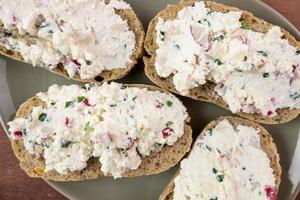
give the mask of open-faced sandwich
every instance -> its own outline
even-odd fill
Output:
[[[273,142],[271,135],[262,127],[250,121],[234,117],[222,117],[207,125],[207,126],[198,137],[194,144],[189,156],[181,162],[180,169],[168,185],[163,193],[160,197],[160,200],[203,200],[201,199],[216,200],[276,200],[281,178],[281,168],[279,162],[279,157],[276,146]]]
[[[176,5],[170,5],[160,12],[150,23],[146,37],[145,44],[146,50],[151,57],[144,57],[146,75],[157,85],[172,92],[198,100],[210,102],[223,107],[243,117],[267,124],[274,124],[287,122],[297,117],[300,111],[300,43],[284,29],[266,22],[254,16],[250,13],[239,9],[208,1],[189,1],[182,1]]]
[[[76,85],[64,86],[52,85],[46,93],[39,93],[21,105],[14,120],[8,123],[12,146],[15,154],[20,161],[20,166],[30,177],[38,177],[49,180],[64,181],[72,181],[96,178],[100,176],[127,177],[155,174],[166,170],[178,163],[189,150],[192,142],[192,130],[187,124],[189,119],[186,109],[183,105],[174,95],[152,86],[140,85],[127,85],[115,83],[105,83],[101,85],[87,84],[83,88]]]
[[[80,81],[88,82],[93,81],[103,81],[119,79],[128,73],[135,64],[142,53],[144,35],[144,31],[141,23],[132,9],[129,4],[121,0],[76,0],[72,1],[64,0],[1,0],[0,5],[0,53],[14,59],[45,68],[55,73]]]

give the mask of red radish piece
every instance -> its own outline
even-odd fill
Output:
[[[275,187],[271,186],[265,186],[265,193],[268,199],[269,200],[277,200],[277,189]]]
[[[13,133],[15,137],[19,138],[22,137],[23,133],[20,131],[16,131]]]
[[[73,120],[67,117],[65,119],[65,124],[68,128],[72,128],[72,124]]]
[[[269,116],[273,115],[273,112],[272,111],[268,111],[267,114],[267,116]]]
[[[164,139],[168,138],[170,136],[174,133],[174,130],[171,128],[168,127],[162,130],[163,136]]]

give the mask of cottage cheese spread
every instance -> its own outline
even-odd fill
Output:
[[[173,82],[177,90],[184,95],[188,95],[189,90],[196,87],[211,81],[217,84],[215,90],[217,99],[220,96],[227,103],[232,112],[260,113],[265,116],[274,117],[277,109],[288,108],[300,108],[300,51],[293,46],[289,44],[287,40],[282,38],[283,34],[278,26],[274,26],[265,33],[255,32],[251,30],[251,25],[239,21],[242,13],[237,11],[231,11],[227,13],[216,12],[206,8],[204,2],[196,2],[194,6],[190,6],[182,9],[174,20],[165,20],[159,18],[156,28],[156,42],[158,46],[156,53],[155,67],[158,75],[162,77],[167,77],[173,74]]]
[[[106,5],[104,0],[74,0],[76,1],[62,0],[2,0],[0,3],[0,19],[2,27],[0,38],[0,44],[6,48],[20,53],[26,62],[45,67],[51,70],[57,67],[58,63],[62,63],[71,78],[77,73],[81,79],[87,79],[95,77],[105,70],[111,70],[119,68],[126,68],[131,61],[130,58],[135,48],[135,36],[133,32],[129,30],[128,24],[115,11],[115,9],[131,9],[127,3],[116,0],[112,0]]]
[[[178,138],[184,134],[184,126],[187,115],[185,107],[182,104],[175,96],[157,91],[147,91],[149,90],[114,83],[108,84],[106,83],[101,86],[96,86],[92,84],[86,85],[84,89],[76,85],[64,86],[60,87],[56,85],[50,86],[48,93],[40,93],[36,95],[47,104],[47,108],[37,107],[33,107],[33,110],[28,118],[18,118],[8,123],[12,139],[18,139],[22,140],[27,151],[31,154],[44,157],[46,166],[45,171],[55,170],[61,174],[65,174],[69,171],[82,170],[87,166],[87,161],[92,157],[99,157],[101,165],[101,170],[106,174],[112,174],[115,178],[120,177],[125,171],[137,169],[141,163],[142,157],[148,156],[151,151],[159,151],[163,145],[173,145]]]
[[[276,199],[270,197],[276,197],[275,180],[272,169],[270,167],[270,161],[265,152],[261,149],[260,138],[258,134],[259,130],[249,127],[240,125],[233,127],[228,120],[223,120],[216,125],[216,127],[205,132],[204,138],[196,140],[195,145],[188,158],[184,159],[181,163],[180,173],[175,179],[174,200],[181,200],[185,199],[194,200],[241,200]]]

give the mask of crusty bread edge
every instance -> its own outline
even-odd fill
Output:
[[[187,123],[190,121],[189,116],[186,120],[184,128],[184,135],[181,137],[171,146],[166,145],[159,151],[151,152],[150,155],[142,158],[142,163],[138,169],[129,171],[123,174],[123,177],[132,177],[139,176],[156,174],[165,171],[170,168],[177,164],[190,149],[192,142],[192,131],[191,127]],[[31,177],[42,178],[47,180],[64,181],[75,181],[87,179],[93,179],[104,176],[100,169],[101,166],[98,158],[91,158],[88,162],[88,166],[83,170],[74,172],[70,172],[66,175],[62,175],[54,171],[52,171],[45,173],[37,169],[44,169],[45,165],[44,160],[36,157],[28,153],[25,149],[22,140],[12,140],[11,143],[14,152],[16,156],[20,162],[20,167]],[[33,106],[46,106],[45,102],[41,101],[38,97],[33,97],[22,104],[16,113],[16,117],[25,117],[29,115],[31,111]],[[139,84],[132,84],[128,87],[133,87],[146,88],[153,91],[160,91],[166,93],[170,93],[166,91],[157,87]]]
[[[127,75],[131,70],[137,63],[139,58],[143,55],[143,48],[145,33],[143,26],[141,22],[132,8],[130,9],[121,10],[119,9],[115,9],[116,13],[124,20],[128,23],[129,29],[134,32],[136,42],[134,51],[130,58],[131,62],[124,68],[116,69],[109,71],[103,71],[97,76],[93,79],[81,79],[77,74],[73,77],[69,77],[67,72],[60,63],[55,69],[49,71],[62,76],[66,78],[82,82],[103,82],[115,80],[119,79]],[[2,46],[0,46],[0,54],[15,60],[20,61],[26,63],[20,54],[16,52],[9,50]],[[40,67],[47,70],[45,67],[39,66]]]
[[[158,47],[156,43],[156,32],[155,28],[159,17],[166,19],[174,19],[177,15],[178,11],[185,7],[193,5],[196,1],[194,0],[188,0],[186,1],[182,1],[177,4],[173,5],[169,5],[163,10],[158,13],[151,21],[149,25],[145,40],[145,49],[150,57],[144,55],[145,71],[146,75],[151,81],[157,85],[174,93],[181,95],[175,88],[172,80],[173,76],[170,76],[166,78],[162,78],[157,75],[154,65],[155,59],[155,52]],[[289,109],[287,108],[278,110],[278,114],[272,118],[263,116],[260,114],[252,114],[244,113],[240,112],[236,114],[244,118],[258,122],[266,124],[279,124],[288,122],[296,118],[300,113],[300,109]],[[230,111],[230,110],[226,102],[221,98],[215,98],[217,97],[214,91],[215,83],[209,82],[204,85],[190,90],[188,97],[197,100],[209,102],[215,104],[224,108]],[[251,13],[247,11],[242,10],[243,13],[242,18],[243,22],[251,23],[255,31],[264,32],[270,28],[272,24],[266,22],[256,17]],[[205,1],[207,6],[214,10],[225,12],[236,10],[240,9],[213,2]],[[285,30],[281,29],[284,34],[284,37],[288,40],[291,45],[295,46],[300,50],[300,43],[289,33]]]
[[[280,184],[281,180],[281,176],[282,170],[280,164],[280,158],[278,153],[277,152],[277,148],[273,140],[272,136],[268,133],[266,129],[259,125],[255,123],[248,120],[237,117],[231,117],[225,116],[227,117],[221,117],[209,123],[202,131],[197,138],[197,139],[201,139],[203,137],[205,132],[209,129],[213,128],[220,122],[226,119],[227,120],[236,127],[238,125],[242,125],[252,127],[261,131],[259,133],[260,138],[261,146],[263,150],[267,155],[270,161],[270,166],[273,170],[274,172],[276,187],[278,191]],[[173,199],[174,187],[175,187],[174,180],[179,174],[180,173],[180,169],[179,169],[168,184],[161,195],[160,194],[159,200],[169,200]],[[193,143],[193,148],[197,144]]]

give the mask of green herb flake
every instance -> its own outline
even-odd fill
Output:
[[[53,101],[49,104],[52,106],[56,105],[56,102]]]
[[[216,65],[220,65],[219,66],[223,64],[223,62],[219,59],[215,59],[215,61],[214,62],[218,64]]]
[[[212,151],[212,148],[207,145],[205,146],[207,150],[208,149],[210,151]]]
[[[257,53],[258,53],[265,57],[268,57],[268,53],[264,51],[257,51]]]
[[[219,41],[223,40],[225,36],[222,34],[219,36],[214,38],[213,41]]]
[[[165,39],[165,32],[164,31],[160,31],[160,37],[161,41],[164,41]]]
[[[300,94],[297,92],[293,93],[290,94],[290,98],[292,98],[294,100],[298,99],[299,97],[300,99]]]
[[[68,148],[72,143],[72,141],[66,140],[65,141],[61,143],[61,147],[64,148]]]
[[[96,86],[96,84],[92,83],[88,84],[84,84],[86,85],[83,87],[86,91],[90,91],[91,89],[92,88]]]
[[[263,77],[265,78],[269,77],[269,73],[263,73]]]
[[[216,198],[210,198],[210,200],[218,200],[218,197],[214,197]]]
[[[157,142],[154,144],[155,148],[160,148],[164,145],[162,144]]]
[[[213,168],[212,171],[215,175],[216,174],[218,173],[218,170],[215,168]]]
[[[224,175],[217,175],[217,178],[218,182],[223,182],[224,178]]]
[[[169,108],[170,107],[173,105],[173,102],[168,100],[167,102],[166,100],[166,104]]]
[[[85,100],[86,98],[84,96],[80,96],[78,97],[77,98],[77,102],[79,103]]]
[[[128,86],[124,84],[121,86],[121,89],[126,89]]]
[[[132,98],[132,101],[134,101],[134,103],[137,98],[137,96],[136,96]]]
[[[69,102],[65,102],[65,108],[74,107],[74,102],[72,101],[67,101]]]
[[[242,170],[246,170],[246,168],[244,167],[242,167]]]
[[[116,107],[118,105],[114,104],[111,104],[110,107]]]
[[[260,190],[258,194],[261,196],[262,194],[262,192]]]
[[[42,23],[40,26],[40,28],[44,28],[50,26],[50,24],[46,23]]]
[[[208,133],[211,137],[212,135],[212,128],[208,129]]]
[[[169,127],[173,125],[175,123],[171,121],[168,121],[166,124],[167,127]]]
[[[85,60],[86,65],[91,65],[92,63],[93,62],[89,60]]]
[[[214,11],[213,10],[209,10],[207,13],[207,15],[211,15]]]
[[[243,22],[242,21],[241,26],[240,28],[245,29],[251,29],[252,27],[250,24]]]
[[[175,44],[174,47],[176,47],[179,51],[180,47],[178,44],[177,44]]]
[[[243,60],[246,61],[248,60],[248,57],[246,55]]]
[[[300,54],[300,50],[297,50],[296,53],[296,55],[299,55]]]
[[[45,113],[41,113],[39,116],[39,120],[43,122],[46,118],[47,116],[47,114]]]

